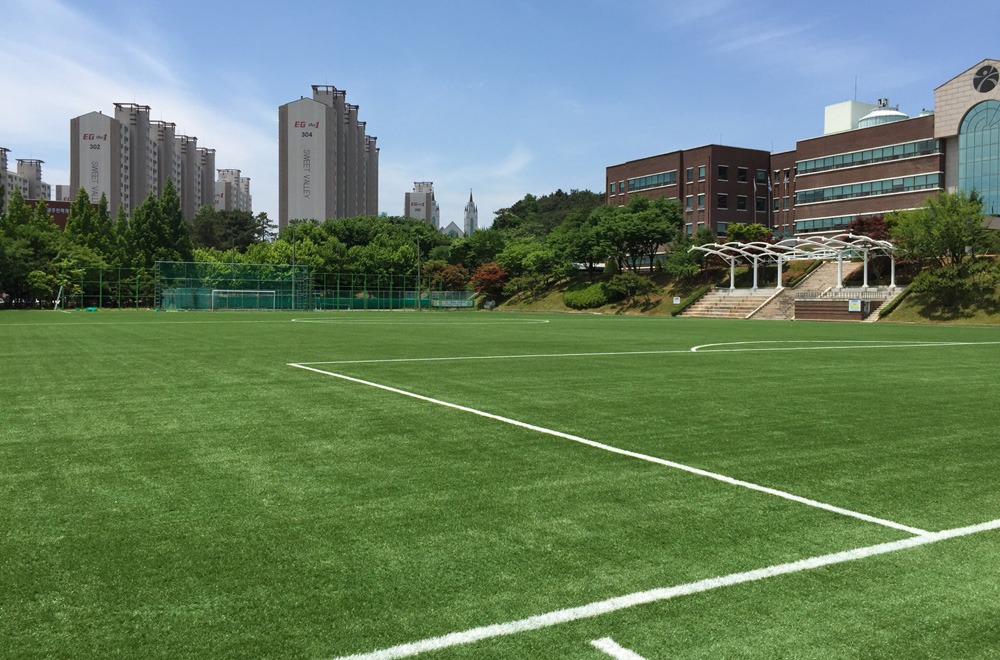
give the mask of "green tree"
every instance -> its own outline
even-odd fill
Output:
[[[966,267],[976,260],[977,256],[996,248],[996,234],[986,226],[980,197],[974,193],[970,195],[964,192],[948,193],[942,191],[927,199],[923,208],[910,211],[901,211],[888,214],[885,219],[891,237],[898,247],[906,254],[922,262],[939,268],[949,266]]]
[[[501,231],[508,231],[515,236],[531,236],[543,238],[575,211],[582,211],[586,213],[603,204],[603,195],[586,190],[572,190],[568,193],[558,189],[553,193],[539,197],[529,194],[511,206],[496,211],[492,227]]]
[[[428,288],[435,290],[459,291],[465,289],[469,282],[469,273],[465,268],[439,260],[431,260],[422,264],[422,279]]]
[[[161,196],[158,201],[160,217],[165,229],[164,240],[162,246],[165,252],[172,253],[171,260],[188,261],[192,260],[193,250],[189,226],[183,215],[180,198],[175,187],[172,179],[168,177]]]
[[[8,209],[0,224],[0,289],[10,295],[13,303],[23,306],[33,305],[36,299],[46,298],[45,284],[53,272],[53,264],[64,242],[64,236],[52,220],[44,201],[39,201],[33,212],[25,203],[19,189],[15,188],[8,203]]]
[[[606,259],[610,250],[603,240],[597,226],[597,215],[590,211],[577,209],[566,217],[548,236],[547,241],[565,262],[580,264],[585,267],[588,276],[592,281],[597,272],[597,265]]]
[[[68,238],[79,245],[92,246],[96,242],[96,219],[87,190],[81,187],[70,207],[65,228],[65,233]]]
[[[171,261],[176,260],[176,253],[171,244],[172,239],[163,219],[160,206],[155,197],[150,196],[133,211],[130,230],[131,237],[130,246],[133,252],[133,267],[152,268],[156,261]]]
[[[620,268],[627,264],[633,271],[637,271],[644,257],[651,266],[656,253],[675,236],[682,223],[679,206],[672,200],[652,200],[638,195],[632,197],[627,205],[620,207],[603,206],[594,211],[597,215],[598,237],[608,246],[610,256],[616,260]]]
[[[726,235],[726,240],[731,242],[733,241],[745,243],[760,242],[766,241],[771,235],[771,231],[765,226],[758,223],[730,223],[727,228]]]
[[[113,227],[112,235],[114,248],[111,261],[125,267],[131,267],[133,260],[133,243],[131,227],[123,205],[119,207]]]
[[[495,228],[491,227],[474,232],[470,237],[456,239],[451,243],[448,261],[453,264],[460,265],[472,271],[476,270],[480,265],[495,261],[497,256],[505,247],[509,239],[505,233]]]
[[[107,260],[114,258],[115,248],[114,224],[110,214],[108,200],[103,192],[98,202],[98,207],[94,219],[94,228],[93,241],[90,247],[102,255]]]

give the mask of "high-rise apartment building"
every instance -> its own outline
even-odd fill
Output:
[[[440,209],[434,195],[433,182],[414,182],[413,191],[405,194],[404,209],[404,216],[429,223],[436,229],[440,229]]]
[[[157,156],[155,136],[151,139],[150,107],[133,103],[115,103],[115,118],[122,126],[127,127],[124,153],[127,160],[129,176],[128,185],[131,204],[129,211],[152,195],[158,195],[160,191],[157,185],[158,177],[159,160]]]
[[[279,228],[285,227],[290,220],[308,220],[319,222],[332,218],[378,215],[378,150],[375,137],[366,135],[366,123],[358,120],[358,106],[346,103],[346,92],[330,85],[312,85],[313,95],[279,106]]]
[[[71,138],[70,185],[74,200],[80,189],[85,189],[91,202],[97,202],[103,193],[106,197],[111,214],[115,215],[120,207],[124,207],[127,213],[131,213],[133,206],[131,202],[130,139],[128,126],[123,124],[114,117],[96,111],[71,119]]]
[[[150,120],[150,106],[132,103],[115,103],[114,117],[94,112],[74,118],[71,122],[70,194],[73,199],[82,187],[95,204],[104,193],[113,216],[122,207],[128,215],[149,197],[162,195],[168,180],[172,181],[180,199],[183,216],[190,222],[201,205],[213,205],[215,196],[216,153],[214,149],[198,147],[197,138],[177,134],[175,123]]]
[[[3,204],[0,210],[5,210],[7,203],[15,189],[19,190],[23,200],[52,200],[52,186],[42,180],[42,165],[44,161],[33,159],[17,159],[16,171],[8,171],[8,157],[9,149],[0,147],[0,186],[4,191]]]
[[[241,171],[237,169],[219,169],[218,174],[218,179],[215,183],[214,208],[221,211],[239,211],[252,212],[252,201],[249,191],[249,178],[241,176]]]

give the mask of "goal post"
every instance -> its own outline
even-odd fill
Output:
[[[213,262],[156,262],[154,271],[156,308],[167,310],[303,310],[312,309],[312,280],[308,266],[291,264],[256,264]]]
[[[213,289],[211,293],[210,310],[242,310],[246,311],[255,310],[277,310],[277,290],[227,289]]]

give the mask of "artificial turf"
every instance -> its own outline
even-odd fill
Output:
[[[102,313],[1,313],[0,446],[0,657],[332,657],[371,650],[629,594],[905,538],[907,533],[289,365],[330,361],[315,367],[771,487],[933,532],[1000,518],[998,427],[1000,329],[473,313]],[[998,531],[701,594],[432,653],[433,657],[606,657],[588,642],[608,635],[646,657],[988,656],[1000,647],[996,618]],[[481,356],[524,356],[504,359],[394,361]]]

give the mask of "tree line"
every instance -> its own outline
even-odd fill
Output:
[[[600,194],[585,190],[558,191],[538,197],[529,194],[509,207],[496,211],[493,225],[467,237],[451,238],[420,221],[399,217],[359,217],[327,220],[321,224],[293,221],[276,236],[266,215],[201,207],[191,224],[184,220],[177,191],[169,180],[161,197],[148,197],[129,218],[122,210],[112,219],[104,195],[95,206],[81,189],[68,214],[65,231],[58,230],[43,200],[30,209],[15,189],[0,222],[0,291],[22,305],[51,299],[60,286],[72,286],[83,269],[118,267],[136,269],[148,278],[156,261],[190,261],[309,265],[311,272],[415,277],[419,268],[425,286],[453,290],[470,288],[497,298],[544,290],[558,280],[583,275],[592,282],[604,273],[628,273],[633,279],[618,283],[630,291],[649,285],[633,278],[656,271],[682,281],[697,276],[712,259],[690,247],[718,241],[778,241],[768,228],[758,224],[729,224],[724,239],[707,226],[688,235],[678,201],[634,196],[623,206],[607,206]],[[977,195],[939,193],[921,209],[856,220],[847,231],[893,240],[902,251],[929,272],[914,284],[948,304],[959,304],[989,288],[998,269],[993,261],[983,257],[996,248],[996,234],[983,225],[982,203]]]

